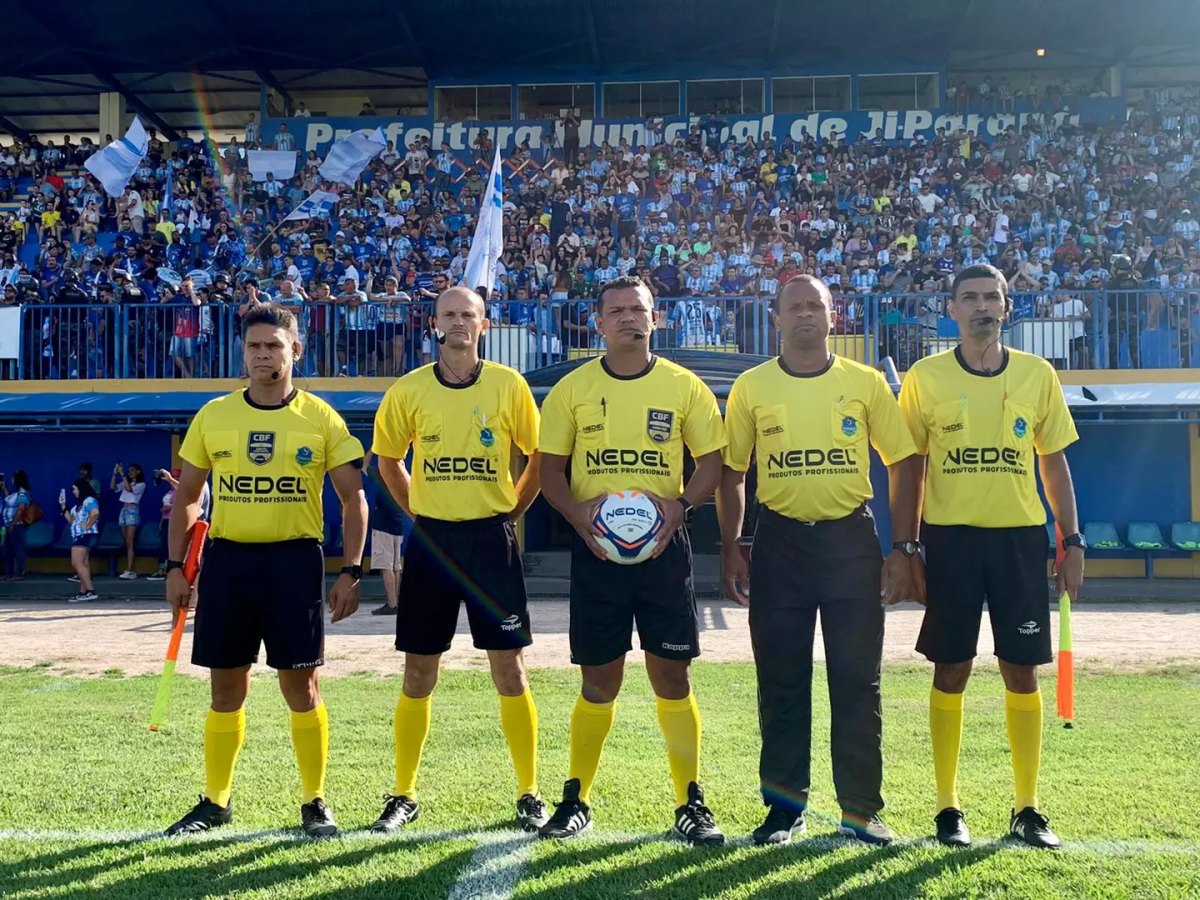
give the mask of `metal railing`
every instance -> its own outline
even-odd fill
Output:
[[[0,362],[0,377],[40,379],[240,377],[243,373],[240,319],[236,305],[141,304],[74,306],[41,304],[22,306],[19,359]],[[1200,291],[1107,290],[1013,293],[1013,312],[1005,331],[1005,343],[1049,359],[1058,369],[1200,367]],[[295,304],[304,352],[296,371],[306,376],[397,376],[435,359],[438,346],[431,336],[431,302],[370,303],[354,308],[326,303]],[[940,293],[836,295],[832,351],[869,364],[890,356],[902,371],[922,357],[952,347],[957,341],[957,327],[946,311],[948,295]],[[482,356],[524,371],[604,352],[593,300],[490,304],[491,329],[482,341]],[[652,348],[771,355],[778,352],[778,333],[770,321],[771,297],[714,296],[658,299]]]

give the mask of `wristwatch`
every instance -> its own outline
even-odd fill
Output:
[[[1078,532],[1073,534],[1065,536],[1062,540],[1062,548],[1065,550],[1072,547],[1076,547],[1082,550],[1087,550],[1087,542],[1084,534]]]
[[[363,573],[363,568],[360,563],[359,564],[343,566],[340,571],[341,574],[347,574],[357,581],[361,580]]]
[[[911,540],[899,541],[893,544],[893,550],[898,550],[906,556],[910,558],[916,556],[920,551],[922,546],[919,541]]]
[[[168,560],[164,569],[168,572],[177,569],[182,570],[184,567],[184,562],[177,560]]]
[[[680,496],[677,501],[682,506],[684,513],[684,518],[687,519],[690,515],[694,508],[693,504],[684,496]]]

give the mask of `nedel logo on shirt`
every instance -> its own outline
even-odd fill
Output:
[[[770,453],[767,460],[768,477],[777,477],[790,474],[798,470],[804,470],[805,474],[813,475],[830,474],[849,474],[857,472],[858,462],[853,450],[846,448],[831,448],[826,450],[818,448],[806,448]]]

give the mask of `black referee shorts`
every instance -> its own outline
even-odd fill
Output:
[[[450,649],[458,621],[460,605],[465,604],[475,648],[486,650],[512,650],[532,644],[522,560],[513,524],[503,514],[485,519],[452,522],[417,516],[408,540],[398,595],[396,650],[423,655],[438,655]]]
[[[323,666],[325,573],[322,549],[318,540],[305,539],[271,543],[242,543],[215,538],[206,551],[198,581],[192,661],[195,665],[211,668],[237,668],[257,662],[260,645],[265,643],[268,666],[278,670]]]
[[[635,622],[643,651],[666,659],[689,660],[700,655],[697,609],[692,580],[692,554],[686,528],[680,527],[662,554],[639,564],[624,565],[596,558],[576,533],[572,546],[569,637],[572,661],[575,665],[598,666],[612,662],[632,649],[632,632]]]
[[[1041,665],[1052,661],[1048,586],[1047,582],[1048,534],[1043,525],[1001,528],[923,525],[921,534],[926,556],[928,601],[916,649],[934,663],[962,663],[975,658],[983,605],[986,601],[998,659],[1016,665]]]

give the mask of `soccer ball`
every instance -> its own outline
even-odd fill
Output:
[[[599,505],[593,521],[596,527],[602,533],[595,538],[610,560],[618,564],[630,565],[640,563],[651,557],[658,543],[658,537],[663,527],[664,522],[661,512],[653,500],[645,494],[637,491],[620,491],[608,495]]]

